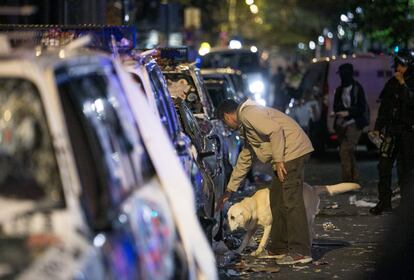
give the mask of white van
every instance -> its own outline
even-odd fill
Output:
[[[332,118],[334,94],[336,89],[340,84],[340,78],[337,72],[340,65],[346,63],[351,63],[354,67],[354,79],[362,85],[370,110],[370,125],[364,129],[364,132],[373,129],[377,115],[379,105],[378,100],[380,94],[387,80],[391,78],[393,74],[392,67],[392,57],[387,55],[379,55],[368,54],[364,55],[355,55],[349,56],[343,55],[339,57],[329,57],[318,59],[313,59],[306,71],[299,86],[298,91],[297,99],[303,99],[305,102],[295,102],[303,105],[303,103],[308,104],[307,110],[309,114],[309,134],[315,148],[316,152],[323,152],[326,145],[335,143],[337,138],[333,128],[333,124],[334,118]],[[359,141],[371,148],[371,143],[367,139],[365,132]],[[296,106],[293,100],[286,112],[288,113],[296,110],[291,110]]]

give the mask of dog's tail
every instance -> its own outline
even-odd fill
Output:
[[[340,184],[321,186],[315,186],[315,188],[318,194],[327,193],[332,196],[337,194],[344,193],[350,191],[356,190],[361,188],[359,184],[355,183],[338,183]]]

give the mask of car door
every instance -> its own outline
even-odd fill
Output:
[[[86,215],[96,234],[94,242],[104,250],[113,278],[120,279],[163,279],[172,277],[174,271],[173,267],[174,255],[173,247],[174,231],[173,223],[165,209],[157,204],[157,197],[153,197],[154,201],[142,198],[139,194],[141,188],[150,184],[148,178],[154,177],[154,170],[140,142],[138,131],[122,93],[122,88],[115,74],[111,63],[103,61],[95,65],[88,65],[89,71],[77,71],[63,67],[57,70],[59,90],[73,145],[84,192],[83,196]],[[141,219],[153,213],[150,219]]]
[[[51,132],[50,121],[47,117],[46,110],[50,109],[49,104],[42,103],[42,93],[35,83],[14,73],[14,77],[0,77],[0,111],[2,118],[0,122],[0,203],[2,207],[2,212],[0,216],[0,262],[2,266],[1,277],[5,279],[72,279],[78,274],[85,274],[85,279],[98,279],[103,277],[104,272],[104,265],[99,249],[94,247],[87,231],[82,221],[78,220],[74,210],[76,203],[70,203],[76,196],[71,186],[72,181],[63,175],[68,167],[57,158],[64,152],[56,148],[54,138]],[[66,178],[70,182],[63,182]]]
[[[146,68],[148,72],[157,106],[164,127],[166,127],[171,140],[184,167],[187,173],[191,176],[192,167],[191,146],[191,142],[187,135],[183,133],[178,120],[172,99],[168,91],[167,84],[161,71],[155,61],[152,61],[146,64]]]
[[[191,111],[188,107],[185,102],[180,102],[178,108],[179,113],[182,121],[184,130],[189,136],[197,151],[198,157],[197,159],[202,167],[202,169],[211,174],[212,178],[220,176],[221,169],[211,170],[211,166],[206,162],[209,160],[216,160],[218,151],[220,147],[213,148],[212,150],[208,150],[206,143],[206,141],[210,141],[207,136],[203,135],[197,121]],[[215,197],[216,199],[221,196],[222,193],[219,185],[214,184],[214,188],[213,193],[207,194],[208,200],[212,199],[211,196]],[[205,210],[212,214],[212,209],[208,210]]]

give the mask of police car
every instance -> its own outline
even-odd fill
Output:
[[[163,75],[159,67],[152,56],[157,50],[151,50],[138,54],[134,54],[132,59],[124,59],[123,63],[127,70],[138,84],[144,91],[150,107],[163,125],[175,149],[188,176],[191,180],[194,189],[195,195],[197,215],[209,239],[217,234],[219,227],[214,227],[215,222],[215,215],[214,210],[216,197],[215,196],[215,187],[210,169],[204,162],[204,158],[215,154],[215,151],[206,151],[196,148],[193,141],[188,136],[189,134],[184,133],[183,127],[180,122],[175,109]]]
[[[40,279],[168,279],[173,277],[216,279],[216,270],[213,256],[194,214],[192,188],[160,124],[153,118],[143,97],[138,94],[128,74],[123,71],[121,65],[106,55],[75,50],[84,38],[73,42],[64,48],[48,51],[38,48],[21,52],[11,51],[3,38],[0,62],[0,165],[0,199],[2,203],[0,247],[0,278]]]

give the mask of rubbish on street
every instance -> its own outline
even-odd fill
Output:
[[[228,269],[227,271],[226,269],[226,274],[229,276],[238,276],[241,274],[236,271],[232,269]]]
[[[314,261],[313,264],[317,266],[326,265],[330,264],[329,263],[325,261]]]
[[[229,249],[223,241],[219,241],[221,242],[213,242],[212,249],[213,247],[213,251],[217,254],[223,254],[229,251]]]
[[[226,245],[229,250],[235,250],[240,247],[241,243],[241,242],[240,238],[235,237],[234,235],[231,235],[227,237],[224,239],[225,246]]]
[[[309,268],[309,266],[299,266],[293,265],[292,268],[296,271],[298,271]]]
[[[333,202],[333,203],[329,205],[324,207],[326,209],[335,209],[339,208],[339,206],[337,202]]]
[[[399,194],[395,194],[397,195],[393,195],[391,199],[391,201],[396,201],[401,199],[401,195]]]
[[[349,197],[349,201],[350,205],[355,205],[357,207],[373,207],[377,204],[376,203],[367,201],[368,200],[363,199],[357,200],[355,195]]]
[[[335,225],[331,222],[326,222],[324,223],[323,224],[323,228],[325,231],[329,231],[332,230],[337,229]]]
[[[249,272],[266,273],[275,273],[280,271],[280,267],[275,264],[273,265],[268,262],[257,259],[241,259],[243,260],[239,260],[232,262],[227,263],[224,267],[226,268],[226,273],[230,276],[238,276],[246,274]]]
[[[220,267],[226,267],[233,264],[237,263],[240,259],[241,258],[240,254],[237,253],[233,251],[229,251],[222,254],[220,254],[216,255],[216,257],[217,265]]]

